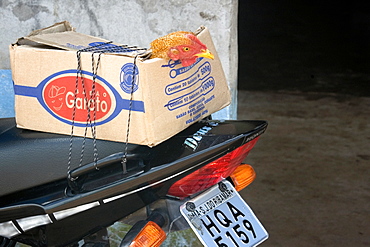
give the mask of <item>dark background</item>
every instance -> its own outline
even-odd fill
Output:
[[[370,96],[370,1],[288,1],[284,0],[278,1],[266,0],[250,1],[239,0],[238,26],[239,30],[239,55],[238,88],[242,90],[276,91],[323,92],[327,93],[350,94],[356,96]]]
[[[253,166],[257,175],[256,180],[240,193],[266,228],[270,238],[260,246],[283,247],[323,246],[327,247],[348,246],[370,246],[370,179],[370,151],[369,147],[370,135],[370,20],[369,1],[362,3],[358,1],[302,1],[240,0],[239,25],[239,64],[238,119],[266,119],[269,124],[267,129],[244,162]]]

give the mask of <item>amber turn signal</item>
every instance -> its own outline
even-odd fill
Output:
[[[166,238],[166,234],[156,223],[152,221],[148,221],[148,222],[143,228],[140,232],[135,238],[130,245],[130,247],[159,247]]]
[[[243,189],[254,181],[256,175],[255,171],[251,165],[246,164],[242,164],[235,169],[235,170],[230,176],[231,179],[234,184],[236,190],[239,191]]]

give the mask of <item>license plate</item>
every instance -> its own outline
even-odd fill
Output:
[[[214,186],[205,192],[187,202],[180,207],[180,211],[204,246],[228,247],[235,246],[256,246],[268,238],[268,234],[249,206],[246,203],[232,185],[231,183],[225,180]]]

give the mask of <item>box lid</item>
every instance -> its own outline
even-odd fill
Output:
[[[141,55],[139,56],[144,56],[148,54],[147,49],[138,47],[119,44],[105,39],[84,34],[76,32],[74,27],[67,21],[63,21],[55,24],[49,27],[33,31],[28,35],[17,40],[16,44],[21,45],[37,46],[44,45],[65,50],[73,51],[100,52],[119,55],[132,56]]]

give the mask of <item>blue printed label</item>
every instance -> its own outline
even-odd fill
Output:
[[[177,82],[171,84],[167,86],[166,85],[165,91],[167,95],[171,95],[183,90],[191,87],[203,80],[208,76],[210,75],[211,71],[211,66],[209,62],[206,62],[200,66],[197,70],[197,71],[187,78]]]
[[[14,86],[15,94],[30,97],[35,97],[47,112],[54,117],[62,122],[80,127],[85,127],[88,118],[95,121],[94,125],[102,125],[112,120],[123,110],[131,110],[145,113],[143,101],[132,101],[122,98],[112,85],[100,76],[96,76],[95,83],[93,81],[93,74],[86,71],[82,71],[82,78],[77,76],[77,70],[64,70],[51,75],[46,78],[36,87],[32,87],[16,85]]]
[[[131,63],[126,63],[126,64],[122,66],[120,76],[120,86],[122,90],[126,93],[130,94],[138,89],[139,83],[139,72],[138,68],[135,64]]]
[[[189,73],[195,64],[191,66],[171,69],[170,73],[170,77],[174,79],[179,75],[188,72],[190,75],[184,79],[171,83],[165,87],[165,94],[173,97],[169,100],[165,106],[169,111],[182,110],[176,117],[178,119],[184,119],[186,124],[190,124],[195,121],[200,120],[204,116],[209,114],[206,104],[212,101],[216,96],[212,93],[215,88],[216,81],[212,75],[211,77],[212,67],[210,62],[206,61],[199,66],[193,73]],[[198,59],[197,62],[198,63],[203,59]]]

